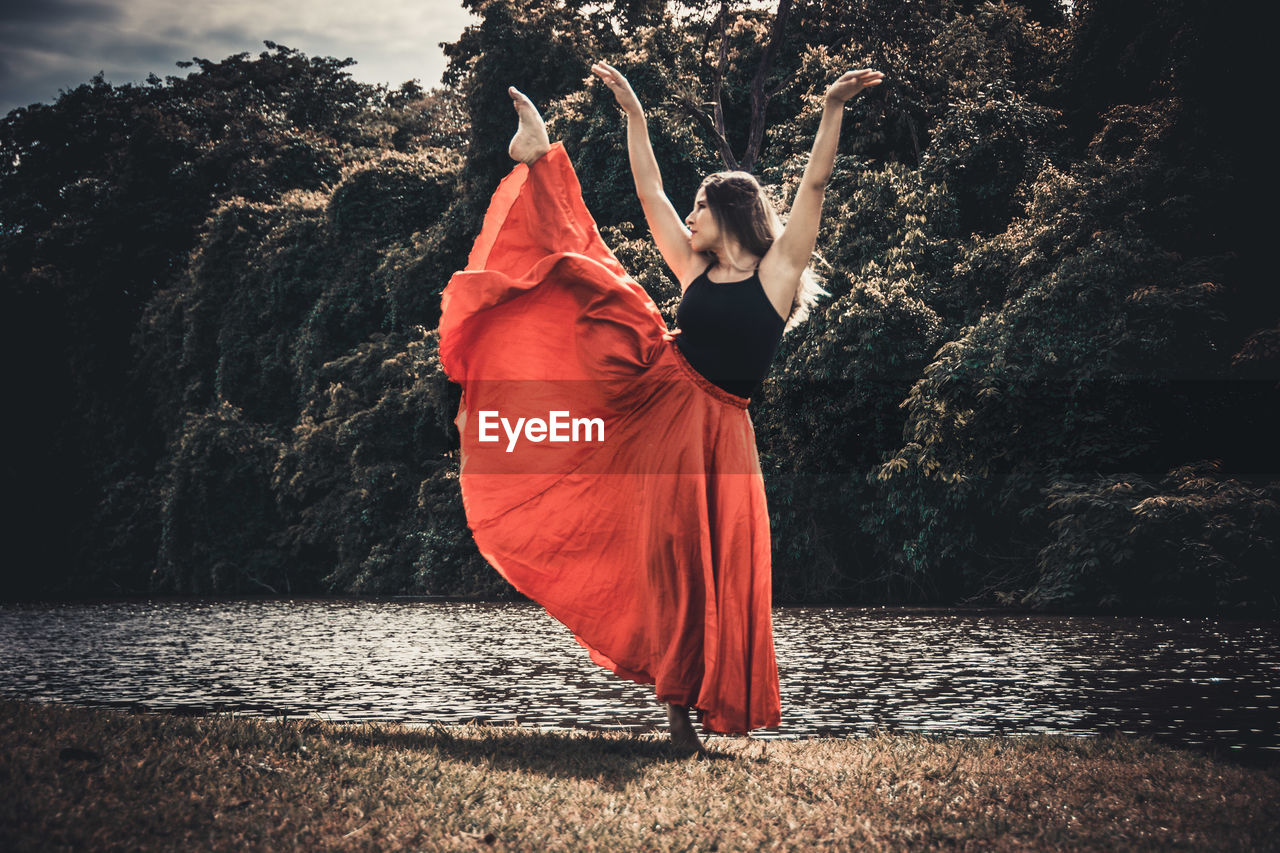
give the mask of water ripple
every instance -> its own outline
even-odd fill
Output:
[[[0,693],[36,699],[191,713],[226,711],[255,715],[315,715],[336,721],[395,720],[412,723],[480,721],[637,730],[660,728],[666,721],[649,688],[619,680],[592,663],[567,631],[536,606],[525,604],[326,600],[257,600],[202,602],[121,602],[50,605],[0,605]],[[1056,733],[1090,736],[1114,729],[1185,745],[1216,748],[1249,760],[1273,761],[1280,757],[1280,649],[1278,623],[1189,618],[1101,617],[905,610],[894,608],[781,608],[775,611],[775,633],[784,709],[783,727],[763,736],[860,735],[874,729],[957,735]]]

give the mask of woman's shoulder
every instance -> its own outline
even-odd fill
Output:
[[[708,272],[714,264],[714,262],[703,265],[701,270],[686,282],[684,281],[681,282],[681,290],[682,294],[695,284],[695,283],[709,281]]]

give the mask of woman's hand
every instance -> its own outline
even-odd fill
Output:
[[[597,61],[590,70],[609,87],[622,109],[629,114],[642,114],[642,109],[637,96],[627,80],[616,68],[602,61]]]
[[[869,69],[862,69],[847,72],[835,81],[828,89],[826,93],[826,101],[842,105],[864,89],[881,84],[883,77],[883,73]]]

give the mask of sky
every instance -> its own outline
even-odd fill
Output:
[[[397,86],[415,77],[425,89],[438,85],[446,63],[439,42],[453,42],[468,24],[478,21],[455,0],[310,0],[102,0],[0,0],[0,116],[30,103],[53,103],[62,89],[73,89],[101,71],[109,84],[143,83],[148,75],[184,77],[194,69],[181,69],[174,64],[195,57],[216,61],[246,51],[253,57],[269,49],[262,42],[267,39],[312,56],[352,57],[357,63],[344,69],[359,81]]]

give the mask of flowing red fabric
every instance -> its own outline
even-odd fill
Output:
[[[520,164],[499,184],[465,269],[455,274],[444,292],[438,344],[442,366],[463,391],[456,422],[461,438],[461,489],[468,523],[482,555],[516,588],[569,628],[594,661],[630,681],[654,685],[659,700],[698,708],[706,731],[739,733],[780,724],[780,703],[771,622],[771,554],[766,499],[746,400],[719,389],[693,370],[676,348],[657,307],[606,247],[581,197],[580,186],[561,142],[531,166]],[[518,428],[537,419],[543,427]],[[573,434],[569,418],[583,428]]]

